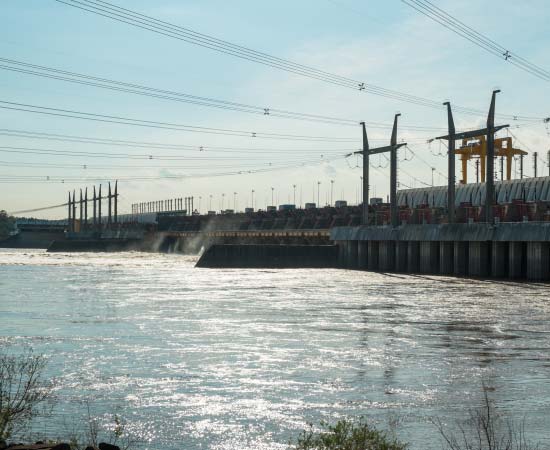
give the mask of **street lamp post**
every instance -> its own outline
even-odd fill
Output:
[[[296,184],[293,184],[293,202],[295,206],[296,204]],[[550,155],[549,157],[549,162],[550,160]],[[550,166],[550,161],[549,163],[549,168]]]
[[[235,192],[233,193],[234,197],[234,212],[238,211],[237,210],[236,204],[237,192]]]
[[[271,187],[271,205],[274,205],[274,187]]]
[[[254,195],[255,191],[253,188],[251,191],[251,201],[252,205],[251,206],[254,211]]]
[[[223,212],[224,208],[224,205],[225,193],[222,193],[221,209]]]
[[[317,198],[317,208],[319,208],[320,204],[319,205],[320,197],[320,187],[321,183],[319,180],[317,183],[318,187]]]
[[[334,180],[331,180],[331,184],[330,197],[330,203],[332,207],[333,204],[333,192]]]

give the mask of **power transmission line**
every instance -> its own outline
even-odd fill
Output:
[[[0,57],[0,69],[20,73],[105,89],[162,99],[227,110],[242,112],[270,117],[275,117],[324,123],[337,125],[356,126],[362,121],[315,114],[303,113],[269,107],[257,106],[206,97],[197,96],[189,94],[108,79],[24,62]],[[406,126],[400,128],[420,131],[424,130],[431,131],[444,129],[440,127],[416,126]],[[376,128],[391,129],[393,124],[377,122],[366,122],[370,128]]]
[[[97,77],[13,60],[0,57],[0,69],[20,73],[84,85],[156,98],[193,104],[202,106],[266,116],[279,117],[298,120],[303,120],[340,125],[354,126],[359,124],[360,120],[355,120],[326,116],[288,111],[269,107],[261,107],[211,98],[177,92]],[[386,128],[392,127],[388,124],[373,124],[371,125]]]
[[[448,177],[437,169],[423,158],[416,152],[411,149],[407,144],[407,148],[411,153],[411,154],[418,158],[421,162],[431,169],[436,171],[440,176],[446,179],[448,178]]]
[[[241,46],[178,26],[103,1],[98,2],[85,0],[81,1],[71,0],[67,1],[55,0],[61,3],[121,22],[204,47],[244,59],[324,81],[356,89],[363,88],[360,90],[375,89],[380,89],[389,95],[391,91],[369,85],[363,85],[355,80],[344,77],[279,58]],[[394,92],[400,96],[405,94]],[[420,102],[426,100],[418,98]]]
[[[400,0],[405,4],[434,21],[486,51],[511,64],[545,81],[550,81],[550,71],[547,70],[525,59],[489,38],[427,0]]]
[[[355,148],[333,148],[329,149],[309,148],[300,149],[296,148],[248,147],[226,147],[203,145],[168,144],[164,143],[95,138],[81,136],[57,134],[5,129],[0,129],[0,136],[50,141],[57,142],[82,143],[86,144],[147,149],[155,149],[185,151],[202,152],[207,154],[212,153],[258,153],[262,154],[269,153],[279,153],[312,152],[324,154],[334,152],[346,152],[355,151]]]
[[[121,124],[134,126],[190,132],[222,135],[255,138],[305,141],[330,142],[353,142],[359,140],[354,138],[342,138],[322,136],[310,136],[246,131],[195,126],[130,118],[125,117],[105,115],[85,112],[32,105],[5,101],[0,101],[0,109],[12,110],[47,115],[100,122]]]
[[[15,211],[10,211],[9,214],[12,215],[28,213],[36,212],[55,209],[68,206],[68,203],[63,203],[61,204],[60,204],[44,207],[25,210]]]
[[[87,144],[112,146],[136,148],[173,150],[183,151],[187,150],[204,152],[209,153],[264,153],[269,152],[273,153],[298,152],[303,153],[312,152],[323,154],[338,152],[344,152],[349,153],[357,150],[357,148],[332,148],[328,149],[316,148],[300,148],[246,147],[233,147],[202,145],[166,144],[166,143],[100,138],[30,131],[26,130],[4,129],[0,129],[0,135],[10,137],[41,140],[59,142],[82,143]],[[426,142],[424,138],[412,138],[408,137],[406,141],[415,142],[413,141]],[[386,141],[386,139],[370,139],[371,142]]]
[[[251,156],[200,156],[178,155],[133,154],[106,152],[92,152],[73,150],[62,150],[35,148],[12,146],[0,146],[0,152],[4,153],[58,155],[76,157],[100,158],[115,159],[143,160],[176,161],[185,161],[189,160],[210,162],[211,161],[231,161],[238,160],[251,161]],[[293,161],[303,156],[297,155],[293,159],[285,155],[280,157],[286,161]],[[272,160],[277,155],[269,154],[261,155],[262,158],[268,158]],[[324,154],[320,154],[320,159],[324,158]],[[313,155],[307,155],[311,158]],[[258,159],[258,155],[254,158]]]
[[[163,170],[181,169],[190,170],[203,170],[206,168],[226,169],[230,168],[237,169],[243,168],[265,166],[269,167],[274,164],[271,162],[265,162],[222,164],[217,164],[209,162],[207,166],[201,165],[149,165],[145,166],[141,165],[99,165],[81,164],[59,163],[42,163],[11,161],[0,161],[0,165],[8,167],[26,167],[44,169],[79,169],[87,171],[102,170],[128,170],[135,171],[140,169],[143,170]],[[291,162],[295,164],[307,163],[311,162],[311,157],[309,158],[289,159],[285,157],[284,162]]]
[[[432,185],[425,182],[414,176],[408,172],[406,171],[400,166],[398,169],[398,171],[403,173],[418,183],[428,187],[431,187]]]
[[[153,176],[136,176],[120,177],[112,175],[100,177],[71,177],[49,176],[30,176],[18,175],[0,174],[0,183],[59,183],[96,182],[109,181],[116,178],[119,181],[148,181],[163,180],[167,179],[172,180],[176,180],[200,178],[207,178],[263,173],[297,168],[296,163],[289,164],[273,165],[272,167],[240,170],[189,175],[189,174],[182,175],[176,174]],[[301,163],[300,166],[324,164],[323,163],[335,161],[344,158],[343,156],[338,158],[334,158],[327,160],[317,160]]]
[[[438,109],[444,108],[440,101],[436,101],[366,83],[280,58],[201,33],[148,16],[129,9],[120,7],[108,2],[100,0],[54,0],[60,3],[123,23],[169,37],[243,59],[328,83],[396,100],[427,107]],[[486,112],[470,108],[455,106],[455,111],[467,114],[480,115],[484,116]],[[540,120],[542,118],[502,114],[497,114],[501,117],[519,118],[523,120]]]

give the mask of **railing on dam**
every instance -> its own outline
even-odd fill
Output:
[[[321,237],[330,238],[330,229],[307,229],[305,230],[287,229],[285,230],[227,230],[205,231],[168,231],[163,233],[164,235],[185,238],[191,238],[199,236],[210,237],[235,237],[244,238],[269,237]]]

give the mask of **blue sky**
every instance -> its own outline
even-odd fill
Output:
[[[286,134],[356,138],[352,143],[319,143],[211,135],[83,121],[0,109],[0,128],[196,147],[188,150],[146,150],[150,153],[190,157],[182,161],[150,161],[0,152],[0,175],[42,176],[36,183],[0,183],[0,209],[15,211],[56,204],[65,201],[68,189],[93,186],[93,180],[71,183],[45,182],[45,177],[122,178],[135,176],[202,175],[196,178],[120,182],[123,211],[134,202],[186,196],[202,197],[201,208],[204,212],[212,195],[212,209],[223,206],[231,208],[237,191],[237,208],[249,207],[252,188],[259,208],[271,203],[272,186],[276,203],[292,202],[293,184],[297,185],[297,202],[317,201],[317,181],[321,182],[319,200],[324,204],[329,195],[330,181],[334,180],[334,198],[357,202],[361,170],[357,158],[342,159],[343,154],[360,146],[360,127],[330,125],[228,111],[120,93],[0,70],[0,100],[148,120],[209,127]],[[536,78],[492,56],[414,11],[398,0],[336,0],[259,2],[247,1],[117,0],[115,4],[270,54],[394,90],[487,111],[491,90],[500,87],[497,112],[538,117],[550,117],[549,92],[550,83]],[[402,112],[400,138],[407,139],[417,156],[402,152],[399,178],[402,186],[418,187],[431,182],[431,167],[435,167],[434,182],[443,185],[446,163],[438,144],[426,145],[424,140],[441,132],[407,130],[406,126],[446,127],[446,113],[370,95],[294,75],[141,30],[66,6],[53,0],[2,0],[0,7],[3,25],[0,31],[0,57],[179,92],[285,110],[388,123],[397,111]],[[521,56],[549,70],[550,10],[543,0],[512,1],[441,1],[436,4]],[[0,135],[1,147],[10,147],[143,154],[143,149],[28,139]],[[550,145],[550,137],[542,122],[513,129],[517,147],[539,152],[542,171]],[[384,197],[388,191],[388,168],[372,168],[372,193]],[[484,117],[454,115],[458,128],[466,129],[483,125]],[[199,146],[273,149],[260,152],[199,152]],[[273,168],[287,166],[281,170],[230,176],[208,176],[233,170]],[[369,129],[369,137],[377,144],[389,139],[389,130]],[[39,213],[44,217],[62,217],[64,209]],[[374,159],[373,166],[385,166],[387,161]],[[73,168],[55,168],[52,164],[72,164]],[[531,157],[526,164],[526,174],[531,174]]]

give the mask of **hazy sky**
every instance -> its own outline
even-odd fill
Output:
[[[333,179],[333,200],[345,199],[354,204],[359,198],[361,158],[342,156],[361,147],[361,135],[359,125],[337,125],[231,111],[107,90],[0,70],[0,101],[160,122],[255,132],[351,139],[339,143],[229,136],[123,125],[0,109],[0,210],[17,211],[65,202],[68,190],[94,186],[94,179],[120,179],[122,213],[134,202],[187,196],[202,197],[201,209],[219,209],[223,200],[225,208],[250,206],[252,188],[257,208],[270,204],[273,191],[275,203],[293,203],[293,185],[296,185],[296,202],[317,201],[317,182],[322,205],[328,200]],[[500,88],[496,112],[537,117],[550,117],[550,82],[540,80],[487,53],[396,0],[237,1],[205,0],[112,0],[118,5],[270,54],[386,88],[486,111],[493,88]],[[446,150],[436,143],[428,145],[426,139],[446,132],[446,112],[375,96],[285,72],[129,26],[49,0],[1,0],[0,58],[8,59],[172,91],[268,108],[389,124],[398,110],[402,115],[398,139],[406,139],[417,156],[406,150],[400,150],[400,187],[420,187],[422,182],[430,184],[434,166],[434,184],[446,184]],[[544,68],[549,70],[550,10],[545,0],[463,0],[459,2],[444,0],[436,4],[499,43]],[[550,135],[542,120],[510,130],[520,140],[515,146],[540,153],[539,171],[547,173],[546,154],[550,147]],[[183,146],[158,149],[15,137],[12,130]],[[388,193],[389,169],[385,158],[372,159],[372,195],[384,196]],[[486,117],[454,114],[458,130],[482,126]],[[389,142],[390,129],[367,128],[373,146]],[[43,150],[101,153],[105,156],[44,154]],[[63,217],[64,208],[35,214],[42,217]],[[526,174],[532,174],[532,157],[526,161]],[[406,127],[430,127],[434,130],[414,131]],[[6,176],[26,177],[16,182],[6,180]],[[155,159],[158,155],[180,160]],[[241,175],[222,175],[243,170]],[[151,178],[143,181],[131,180],[137,177]],[[153,159],[135,159],[149,154]],[[161,178],[180,175],[181,179]]]

